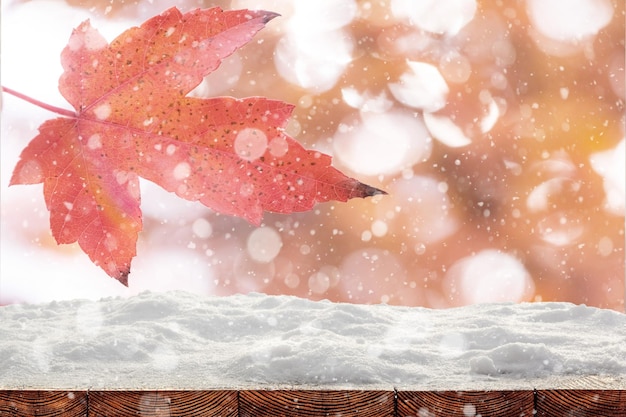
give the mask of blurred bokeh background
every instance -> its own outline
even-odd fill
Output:
[[[92,298],[176,289],[211,295],[260,292],[355,303],[382,303],[443,308],[483,302],[566,301],[624,311],[625,115],[625,27],[623,0],[530,0],[520,1],[428,0],[219,1],[175,0],[119,1],[115,0],[8,0],[2,2],[2,84],[53,105],[69,108],[56,88],[61,69],[59,56],[73,28],[88,17],[108,40],[175,4],[184,12],[199,7],[268,9],[281,13],[251,43],[226,60],[194,93],[199,96],[229,95],[239,97],[262,95],[297,105],[287,131],[306,146],[333,155],[334,165],[349,175],[388,191],[390,195],[341,203],[322,203],[310,212],[287,215],[267,214],[259,229],[241,219],[218,215],[197,203],[183,201],[148,182],[141,183],[144,224],[127,289],[103,273],[75,245],[57,246],[50,234],[41,186],[7,186],[20,152],[43,121],[56,115],[4,94],[2,100],[0,304],[71,298]]]

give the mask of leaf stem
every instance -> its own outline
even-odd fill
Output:
[[[42,108],[55,113],[72,118],[74,118],[78,115],[75,112],[47,104],[23,94],[2,85],[2,91],[9,94]]]

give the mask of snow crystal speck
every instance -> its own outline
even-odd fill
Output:
[[[266,151],[268,147],[268,142],[267,137],[264,132],[259,129],[253,128],[246,128],[238,133],[234,141],[234,149],[238,156],[249,161],[254,161],[263,155]]]
[[[40,183],[43,179],[43,173],[41,165],[37,161],[33,160],[27,160],[24,164],[19,172],[19,181],[23,183],[28,183],[30,182],[35,183]],[[54,160],[53,163],[54,166]]]
[[[177,164],[172,172],[173,176],[176,180],[183,180],[187,178],[191,175],[191,168],[188,162],[181,162]]]
[[[298,275],[294,273],[289,273],[285,276],[284,281],[285,285],[290,288],[293,289],[298,287],[300,282],[300,279]]]
[[[104,240],[104,245],[107,250],[112,252],[116,250],[118,246],[118,242],[115,236],[114,236],[109,233],[108,232]]]
[[[93,111],[97,119],[102,120],[104,120],[108,119],[112,112],[111,104],[107,103],[103,103],[95,107]]]
[[[179,185],[176,190],[176,194],[180,196],[186,196],[189,191],[189,188],[187,184],[183,183]]]
[[[165,394],[151,392],[149,393],[142,394],[140,399],[137,414],[142,415],[169,416],[171,415],[171,399]]]
[[[174,154],[175,153],[177,149],[176,145],[172,144],[168,144],[166,148],[166,155],[170,156]]]
[[[246,183],[241,185],[239,192],[242,197],[247,197],[251,196],[254,192],[255,188],[254,184]]]
[[[198,237],[202,239],[207,239],[212,235],[213,231],[212,225],[209,221],[204,218],[198,218],[193,222],[192,226],[192,230],[194,234]]]
[[[607,236],[603,236],[598,242],[597,249],[599,254],[604,257],[608,256],[613,253],[614,247],[614,246],[613,242],[611,238]]]
[[[276,157],[281,157],[285,155],[288,151],[288,143],[285,137],[281,136],[272,139],[270,142],[268,147],[271,154]]]
[[[387,225],[384,221],[380,220],[376,220],[372,223],[371,230],[373,235],[377,237],[381,237],[386,235],[388,230],[388,226]]]
[[[138,200],[140,197],[140,190],[139,185],[137,181],[137,175],[135,174],[129,173],[129,180],[132,178],[134,181],[128,181],[127,184],[127,191],[129,195],[133,198]]]
[[[90,136],[87,141],[87,147],[92,150],[102,148],[102,140],[100,135],[96,133]]]
[[[87,50],[91,51],[95,51],[108,47],[108,42],[100,34],[97,30],[90,27],[89,29],[85,31],[84,40],[84,45]]]
[[[330,285],[330,280],[329,276],[322,272],[316,272],[309,277],[308,284],[309,289],[315,294],[323,294],[329,289]]]
[[[466,417],[472,417],[476,416],[476,407],[472,404],[465,404],[463,407],[463,415]]]
[[[116,181],[119,185],[125,184],[129,179],[129,173],[126,171],[121,170],[117,170],[114,172]]]

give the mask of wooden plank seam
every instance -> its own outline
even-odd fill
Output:
[[[64,415],[79,416],[150,415],[154,416],[217,415],[230,417],[261,416],[300,416],[333,415],[338,412],[347,417],[355,415],[364,416],[463,416],[493,413],[500,416],[549,416],[564,413],[574,416],[601,415],[626,417],[626,390],[554,390],[464,391],[400,391],[394,387],[392,391],[342,390],[243,390],[189,391],[56,391],[0,390],[0,415],[23,416],[47,416]]]

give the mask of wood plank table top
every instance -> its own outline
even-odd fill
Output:
[[[140,391],[118,390],[102,391],[0,390],[0,416],[129,416],[133,415],[150,416],[229,416],[233,417],[254,416],[343,416],[389,417],[480,416],[494,415],[501,416],[626,416],[626,389],[553,389],[531,390],[409,391],[389,390],[299,390],[152,390]]]

